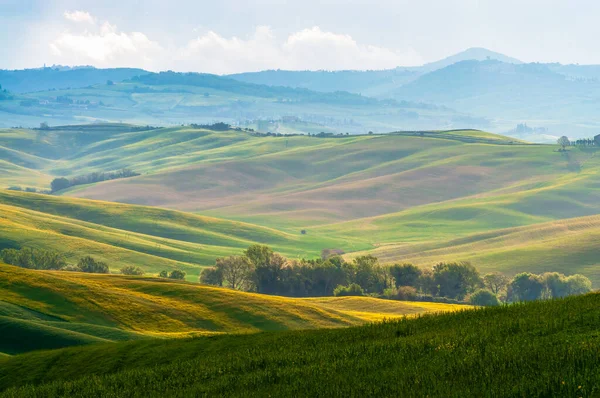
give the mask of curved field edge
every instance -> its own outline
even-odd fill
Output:
[[[152,278],[110,275],[98,275],[57,271],[33,271],[0,264],[0,311],[6,315],[0,319],[11,317],[17,323],[10,326],[12,331],[19,325],[35,330],[35,333],[56,332],[60,329],[65,336],[76,336],[115,341],[141,338],[145,336],[164,337],[180,337],[205,333],[255,332],[269,330],[307,329],[352,326],[375,320],[394,318],[425,312],[454,311],[470,307],[457,305],[392,301],[371,298],[350,298],[298,299],[249,293],[191,283]]]
[[[476,397],[489,395],[490,390],[499,396],[595,396],[599,393],[597,360],[600,350],[597,330],[600,325],[600,294],[590,294],[585,296],[436,315],[425,315],[412,319],[406,318],[354,328],[310,331],[267,332],[250,335],[224,335],[172,340],[103,344],[24,354],[0,361],[0,390],[15,387],[4,392],[4,397],[27,396],[46,397],[55,394],[128,396],[135,394],[153,397],[168,394],[180,396],[216,395],[237,396],[259,395],[286,396],[334,396],[347,395]]]

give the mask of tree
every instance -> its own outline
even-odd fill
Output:
[[[253,272],[254,266],[246,256],[230,256],[225,258],[218,258],[216,261],[216,268],[221,274],[223,283],[228,287],[234,289],[249,290],[252,283]]]
[[[283,286],[282,279],[284,266],[287,264],[287,260],[282,256],[271,251],[270,255],[266,260],[262,260],[256,265],[254,270],[256,287],[258,292],[268,294],[281,294]]]
[[[569,293],[568,284],[565,275],[554,272],[548,272],[539,276],[540,281],[544,284],[545,288],[542,294],[543,298],[558,298],[567,296]]]
[[[256,244],[249,247],[244,253],[244,254],[251,262],[255,267],[262,265],[268,264],[270,258],[274,253],[272,249],[264,245],[260,245]]]
[[[164,278],[168,278],[169,276],[169,272],[167,270],[163,270],[159,273],[159,277]]]
[[[175,269],[169,273],[169,279],[180,280],[184,280],[186,275],[186,273],[185,272],[181,270]]]
[[[223,286],[223,276],[221,270],[216,267],[208,267],[203,269],[201,273],[199,278],[199,282],[205,284],[217,286]]]
[[[485,287],[490,291],[498,297],[499,293],[505,290],[509,282],[509,278],[502,274],[498,272],[487,273],[483,278],[483,282]]]
[[[540,299],[545,286],[542,280],[536,275],[525,272],[516,275],[512,280],[508,286],[508,300],[515,302],[516,301],[530,301]]]
[[[438,295],[438,287],[436,284],[434,274],[431,269],[423,269],[419,277],[417,282],[417,286],[421,293],[433,295]]]
[[[103,262],[96,260],[90,256],[87,256],[80,259],[76,267],[82,272],[91,273],[109,273],[109,268],[107,264]]]
[[[144,275],[144,271],[140,267],[131,265],[129,265],[121,268],[120,272],[124,275]]]
[[[588,293],[592,290],[592,282],[588,278],[584,276],[579,274],[575,274],[566,278],[566,280],[568,287],[568,294],[572,295],[576,295]]]
[[[560,145],[563,151],[564,149],[565,151],[566,146],[569,146],[570,144],[570,142],[568,138],[569,137],[563,136],[557,140],[558,145]]]
[[[452,263],[440,263],[434,266],[433,270],[435,283],[439,289],[437,293],[441,296],[461,300],[469,293],[475,290],[475,288],[479,287],[483,284],[478,271],[469,262],[456,262]]]
[[[354,283],[347,286],[343,286],[341,285],[337,286],[334,290],[334,296],[338,297],[347,296],[363,296],[364,292],[360,285]]]
[[[370,293],[382,291],[384,287],[384,282],[378,271],[379,263],[377,258],[371,255],[355,257],[354,261],[355,269],[355,282],[362,287],[365,291]]]
[[[114,85],[114,82],[111,80],[107,80],[106,84],[108,85],[106,86],[110,86]]]
[[[41,123],[40,124],[40,130],[48,130],[49,128],[49,126],[47,122],[43,122]]]
[[[472,304],[478,306],[497,306],[501,304],[497,297],[494,293],[488,290],[483,289],[479,289],[470,296],[469,301]]]
[[[409,286],[416,287],[418,283],[419,278],[421,274],[421,269],[418,267],[408,263],[406,264],[395,264],[390,267],[391,274],[395,280],[395,287],[405,286]]]
[[[70,188],[71,184],[69,180],[63,177],[59,178],[55,178],[51,183],[51,188],[52,192],[56,192],[65,189]]]
[[[317,296],[328,296],[332,295],[335,287],[346,283],[346,277],[343,269],[330,261],[319,261],[311,265],[298,265],[298,267],[303,267],[306,269],[310,283],[310,287],[309,289],[310,295]]]

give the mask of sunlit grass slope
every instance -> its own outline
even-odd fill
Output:
[[[589,216],[577,218],[553,221],[521,227],[515,227],[468,234],[462,237],[445,237],[437,239],[399,243],[382,244],[377,248],[368,252],[378,257],[382,262],[410,262],[428,267],[440,261],[469,261],[478,266],[482,272],[493,271],[500,271],[510,275],[525,271],[537,273],[555,271],[567,274],[581,273],[590,278],[597,287],[600,283],[600,258],[597,252],[597,244],[600,239],[600,216]],[[347,257],[356,256],[367,252],[356,252]]]
[[[324,236],[293,234],[255,225],[157,208],[0,190],[0,245],[6,247],[30,246],[56,250],[65,253],[68,259],[74,262],[84,255],[91,255],[108,262],[115,272],[123,265],[135,264],[150,272],[180,267],[189,271],[191,277],[197,278],[201,266],[213,265],[217,257],[240,253],[251,244],[258,243],[267,244],[288,256],[317,256],[323,248],[340,246],[341,242]]]
[[[465,306],[389,301],[370,298],[357,298],[350,300],[331,298],[306,300],[262,295],[189,283],[151,278],[110,275],[94,275],[61,271],[33,271],[0,264],[0,340],[0,352],[11,354],[35,349],[84,344],[93,342],[138,339],[144,336],[163,337],[178,337],[202,333],[256,332],[266,330],[311,329],[350,326],[369,321],[427,312],[450,311],[466,308]],[[32,336],[23,340],[19,336]]]
[[[600,295],[590,294],[585,296],[549,301],[474,310],[448,314],[405,319],[353,328],[329,330],[270,332],[248,335],[206,336],[188,339],[101,344],[20,355],[0,361],[0,390],[12,387],[2,397],[103,396],[123,397],[136,396],[152,397],[171,396],[369,396],[448,397],[525,396],[595,397],[600,392],[598,359],[600,348],[597,331],[600,326]]]
[[[461,198],[524,183],[546,182],[568,173],[569,160],[548,146],[526,145],[506,137],[473,130],[419,132],[327,138],[303,137],[255,137],[240,131],[217,132],[183,127],[144,130],[126,125],[99,125],[71,126],[47,130],[0,130],[0,145],[39,161],[20,162],[19,166],[33,171],[19,185],[37,184],[43,174],[49,183],[51,176],[67,176],[127,167],[144,174],[140,177],[76,187],[64,193],[68,195],[113,201],[161,206],[189,211],[199,211],[232,219],[238,219],[269,226],[296,230],[317,225],[391,213],[416,206]]]

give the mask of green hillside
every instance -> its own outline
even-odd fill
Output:
[[[459,305],[392,301],[362,297],[311,299],[297,299],[262,295],[156,278],[85,274],[63,271],[34,271],[0,264],[0,353],[15,354],[29,351],[103,342],[111,342],[156,337],[180,337],[204,334],[254,332],[267,330],[311,329],[358,325],[370,321],[428,312],[453,311],[469,307]]]
[[[63,253],[73,262],[86,255],[91,255],[108,263],[114,272],[128,264],[139,265],[148,272],[157,273],[164,269],[183,268],[192,280],[196,280],[202,266],[213,265],[216,258],[240,252],[254,243],[267,244],[292,257],[315,257],[326,247],[336,247],[343,242],[331,238],[288,233],[256,225],[152,207],[139,206],[10,191],[0,189],[0,246],[5,247],[20,247],[27,246],[49,249]]]
[[[553,238],[521,233],[513,245],[487,238],[509,234],[521,227],[544,231],[562,220],[580,225],[574,218],[593,216],[600,213],[599,175],[600,165],[595,148],[572,148],[561,154],[554,146],[532,145],[476,130],[405,132],[381,135],[330,137],[259,137],[244,131],[214,131],[189,127],[163,128],[139,127],[122,124],[97,124],[37,130],[0,130],[0,146],[6,149],[1,184],[47,188],[52,178],[131,168],[141,176],[76,186],[59,193],[65,196],[170,208],[179,211],[0,191],[0,204],[5,211],[0,238],[5,246],[37,245],[48,248],[66,247],[70,260],[88,252],[118,267],[131,262],[153,272],[176,267],[185,267],[191,280],[198,276],[199,266],[211,265],[216,257],[237,253],[252,243],[263,243],[290,257],[315,257],[325,248],[343,249],[349,256],[371,251],[387,262],[410,261],[427,266],[441,260],[467,259],[483,270],[501,270],[510,274],[523,270],[549,270],[582,272],[600,284],[596,261],[587,248],[596,233],[595,220],[582,232],[564,235],[561,228],[555,229]]]
[[[157,397],[162,396],[355,396],[473,397],[490,396],[561,396],[594,397],[599,391],[598,379],[600,375],[597,361],[600,350],[596,331],[600,325],[600,295],[590,294],[571,298],[399,320],[348,329],[259,333],[251,335],[230,335],[171,340],[160,340],[94,345],[20,355],[0,360],[0,389],[3,397],[100,396],[128,397],[133,396]]]

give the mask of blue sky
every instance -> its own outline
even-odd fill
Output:
[[[502,0],[374,0],[370,1],[314,0],[293,1],[271,0],[170,1],[86,0],[0,0],[0,46],[4,53],[0,60],[0,68],[38,67],[44,64],[93,65],[100,67],[133,66],[156,70],[174,70],[219,73],[229,73],[267,69],[377,69],[416,65],[437,60],[470,47],[485,47],[528,62],[600,63],[600,25],[596,22],[600,11],[600,2],[589,0]]]

